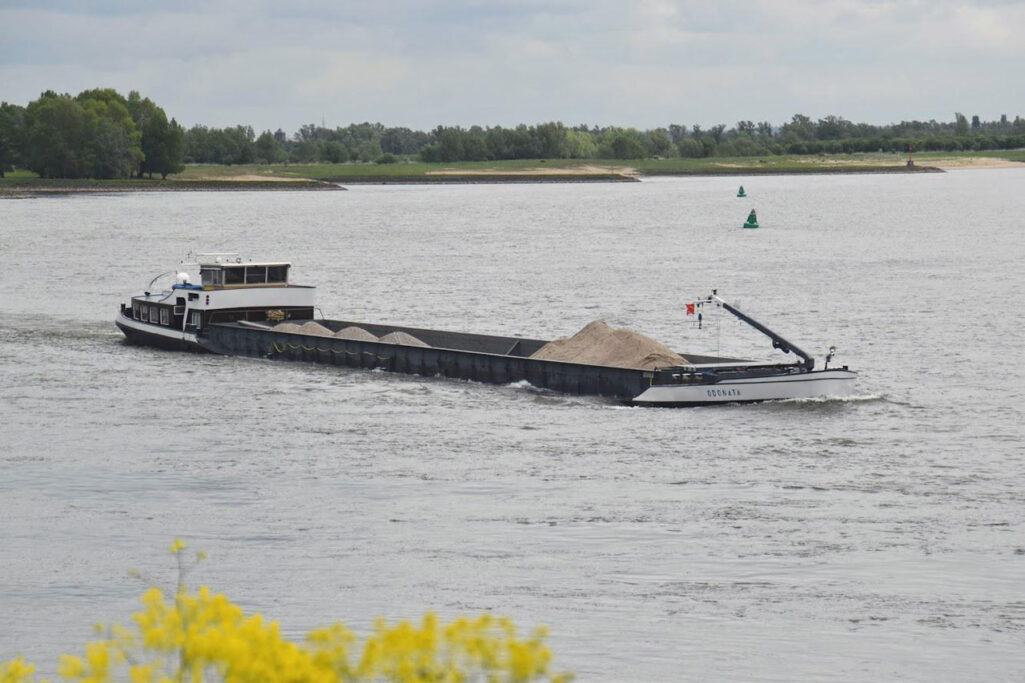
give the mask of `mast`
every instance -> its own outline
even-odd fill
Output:
[[[814,369],[815,361],[811,356],[798,347],[781,336],[747,315],[717,296],[716,289],[707,299],[707,301],[716,303],[735,316],[764,334],[771,339],[773,348],[779,349],[785,353],[793,352],[804,360],[803,364],[806,370],[810,371]]]

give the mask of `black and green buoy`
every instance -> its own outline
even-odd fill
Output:
[[[754,209],[752,209],[746,221],[742,227],[751,229],[755,228],[759,228],[756,213]]]
[[[737,197],[745,197],[747,196],[743,186],[741,185],[738,190]]]

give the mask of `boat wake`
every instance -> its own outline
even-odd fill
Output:
[[[883,395],[875,394],[867,394],[863,395],[831,396],[807,397],[793,398],[774,401],[771,403],[778,404],[823,404],[846,403],[865,403],[882,402],[888,400]]]

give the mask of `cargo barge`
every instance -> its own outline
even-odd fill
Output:
[[[823,369],[817,371],[813,357],[713,294],[702,300],[701,305],[721,307],[770,337],[773,347],[800,359],[791,363],[772,363],[685,353],[687,364],[648,369],[531,358],[548,344],[547,340],[465,333],[413,327],[339,320],[316,319],[317,334],[307,334],[298,324],[314,322],[314,288],[289,283],[290,263],[244,261],[234,253],[197,256],[199,283],[190,283],[188,273],[178,272],[173,285],[157,294],[151,293],[158,276],[143,295],[132,297],[130,305],[122,305],[115,322],[131,343],[220,354],[331,365],[499,384],[526,382],[535,387],[566,394],[599,396],[639,406],[693,406],[852,394],[856,374],[845,366],[829,369],[829,355]],[[358,329],[365,338],[347,338],[344,331]]]

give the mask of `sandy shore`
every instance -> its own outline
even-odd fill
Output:
[[[552,167],[542,166],[526,169],[479,169],[475,170],[451,169],[425,172],[426,176],[444,176],[449,175],[470,176],[479,175],[483,176],[492,175],[511,176],[578,175],[582,176],[607,175],[637,176],[637,169],[623,166],[612,166],[584,165],[583,166],[561,167]]]
[[[277,182],[300,182],[310,180],[302,177],[286,177],[270,175],[245,174],[239,175],[223,175],[195,176],[181,180],[196,181],[231,181],[252,182],[256,181]]]
[[[985,157],[950,157],[952,158],[929,159],[926,163],[930,166],[934,166],[946,170],[958,170],[988,168],[992,169],[1001,168],[1020,168],[1025,167],[1025,163],[1012,161],[1004,159]]]

